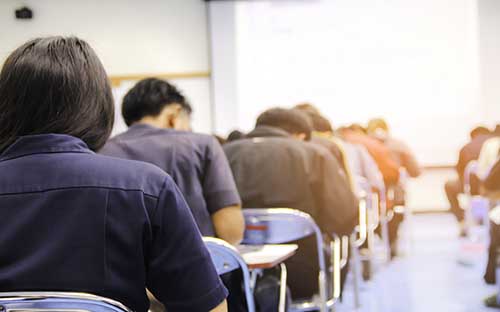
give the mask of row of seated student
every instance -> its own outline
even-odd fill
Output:
[[[497,125],[495,129],[491,130],[483,126],[476,127],[470,133],[470,141],[462,147],[459,153],[458,161],[455,167],[457,174],[457,178],[449,180],[445,184],[445,190],[450,206],[450,210],[454,215],[459,223],[461,236],[465,236],[464,211],[459,202],[459,195],[464,193],[464,186],[465,182],[464,175],[468,164],[473,161],[478,161],[478,169],[479,175],[484,175],[488,170],[497,157],[497,152],[500,146],[500,125]],[[480,188],[480,182],[477,176],[473,175],[470,182],[472,195],[478,195]]]
[[[491,130],[483,126],[479,126],[473,129],[470,133],[470,141],[461,148],[456,166],[457,178],[450,180],[445,183],[445,189],[450,205],[450,210],[456,218],[459,224],[460,232],[460,236],[467,236],[467,225],[465,221],[465,207],[461,207],[459,200],[459,195],[465,193],[466,183],[470,188],[469,195],[476,196],[482,196],[489,200],[489,205],[492,210],[499,210],[498,205],[500,198],[500,124]],[[484,279],[487,284],[495,284],[500,244],[500,225],[491,220],[490,225],[490,236],[488,252],[488,260],[484,276]],[[485,304],[490,307],[500,308],[496,294],[485,299]],[[468,172],[468,167],[472,162],[476,162],[477,166],[473,171]]]
[[[491,204],[492,211],[496,216],[490,225],[490,243],[488,251],[488,264],[484,279],[488,283],[499,283],[495,279],[497,278],[495,272],[490,271],[499,271],[500,243],[500,174],[500,136],[495,141],[491,140],[489,141],[492,148],[495,143],[490,142],[496,142],[496,161],[490,168],[487,175],[483,177],[481,194],[491,201],[492,205]],[[485,299],[486,306],[500,309],[499,294],[497,293]]]
[[[227,311],[227,297],[231,311],[243,310],[239,273],[235,272],[218,277],[201,236],[217,236],[236,246],[243,238],[244,222],[241,208],[289,207],[307,212],[314,218],[324,233],[351,234],[358,220],[358,180],[362,177],[380,192],[397,184],[401,166],[413,177],[421,173],[414,157],[405,145],[391,137],[384,120],[372,120],[366,129],[356,125],[335,132],[326,118],[310,104],[302,104],[292,109],[274,108],[261,113],[251,133],[235,135],[221,147],[214,137],[190,131],[191,106],[179,90],[167,81],[151,78],[140,81],[123,97],[122,114],[130,129],[109,140],[114,118],[114,103],[106,73],[94,51],[86,42],[74,37],[49,37],[31,40],[14,51],[7,59],[0,75],[0,220],[7,220],[0,228],[2,247],[0,251],[0,291],[47,290],[88,292],[118,300],[135,311],[148,311],[149,303],[146,287],[170,311]],[[298,242],[299,252],[287,261],[289,288],[294,299],[307,298],[317,293],[317,256],[310,237]],[[391,241],[396,242],[399,219],[393,218]]]

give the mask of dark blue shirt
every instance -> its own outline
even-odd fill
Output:
[[[105,155],[147,162],[156,165],[172,176],[185,198],[198,225],[201,232],[204,236],[215,236],[211,215],[223,208],[240,204],[240,198],[226,157],[220,145],[214,137],[207,135],[170,129],[162,129],[143,124],[135,124],[125,132],[111,139],[100,152]]]
[[[65,135],[48,134],[21,137],[0,155],[0,270],[0,291],[24,291],[33,290],[74,291],[94,293],[120,301],[135,311],[147,311],[149,305],[145,290],[147,286],[170,311],[207,311],[216,306],[225,298],[227,292],[219,279],[190,212],[182,196],[169,176],[157,167],[144,163],[113,158],[95,154],[79,139]]]

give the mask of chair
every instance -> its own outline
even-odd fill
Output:
[[[357,184],[360,191],[359,198],[359,224],[351,235],[349,243],[352,262],[353,283],[354,291],[354,296],[353,296],[355,308],[360,308],[360,291],[361,269],[361,259],[359,249],[364,245],[368,238],[369,232],[369,213],[372,213],[372,200],[371,187],[365,178],[361,177],[356,177]],[[372,234],[375,228],[372,228]]]
[[[464,171],[464,192],[468,199],[468,203],[465,208],[465,225],[468,235],[471,236],[472,229],[477,222],[475,220],[481,220],[487,231],[489,223],[488,213],[490,204],[489,200],[481,196],[473,195],[472,192],[472,179],[473,175],[477,175],[479,166],[477,161],[473,160],[468,163]],[[476,240],[478,237],[471,237],[471,239]]]
[[[305,302],[293,302],[290,311],[313,311],[318,309],[322,312],[329,311],[337,301],[340,296],[340,273],[341,261],[340,238],[332,233],[333,241],[330,245],[331,254],[332,272],[332,280],[333,284],[331,296],[327,296],[327,290],[328,288],[326,276],[328,269],[325,263],[324,252],[324,246],[322,234],[319,228],[310,215],[306,213],[296,210],[287,208],[279,208],[259,209],[243,209],[246,224],[246,228],[243,243],[251,245],[272,244],[284,244],[304,238],[310,235],[314,235],[316,240],[318,254],[319,268],[318,277],[320,302],[309,301]]]
[[[209,251],[213,262],[218,274],[221,275],[241,268],[243,279],[243,287],[244,289],[248,312],[255,312],[255,306],[253,294],[250,285],[250,273],[247,265],[234,247],[223,240],[211,237],[204,237],[203,240]]]
[[[386,188],[379,190],[378,201],[378,205],[380,216],[379,222],[381,227],[381,237],[384,244],[384,259],[386,263],[389,263],[391,259],[391,250],[389,234],[389,223],[395,215],[391,215],[387,210],[387,197]]]
[[[474,160],[469,162],[468,162],[464,171],[464,193],[469,196],[472,196],[471,179],[473,174],[476,174],[478,169],[478,162]]]
[[[38,312],[133,312],[129,308],[114,300],[86,293],[58,292],[4,292],[0,294],[0,311],[11,312],[25,312],[23,311]]]
[[[409,206],[407,205],[408,189],[407,185],[410,178],[408,173],[405,168],[399,168],[399,178],[398,183],[396,187],[389,190],[391,200],[394,204],[394,213],[403,214],[402,231],[402,236],[405,240],[406,252],[409,253],[413,245],[413,215],[411,210]]]

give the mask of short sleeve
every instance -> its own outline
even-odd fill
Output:
[[[167,178],[159,197],[158,204],[151,218],[153,234],[153,239],[148,261],[147,284],[148,289],[165,305],[167,311],[208,311],[218,306],[227,296],[227,291],[223,285],[213,265],[210,255],[203,242],[202,238],[188,207],[176,185],[171,178]]]
[[[212,137],[208,145],[205,157],[205,163],[203,181],[203,190],[205,199],[206,199],[208,211],[212,214],[221,209],[229,206],[240,205],[241,201],[239,194],[237,190],[232,172],[225,154],[220,144]]]

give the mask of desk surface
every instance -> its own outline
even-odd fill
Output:
[[[282,244],[280,245],[241,245],[237,247],[238,250],[242,257],[245,261],[250,269],[266,269],[274,267],[278,265],[294,255],[299,246],[292,244]]]

